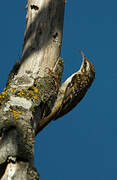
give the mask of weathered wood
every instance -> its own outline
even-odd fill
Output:
[[[9,162],[7,166],[6,167],[5,171],[1,179],[2,180],[38,180],[40,179],[40,175],[37,173],[36,168],[35,170],[32,166],[31,168],[28,163],[21,161],[14,163],[13,162]]]
[[[62,38],[63,25],[64,15],[64,1],[62,0],[39,0],[33,1],[35,0],[29,0],[27,4],[26,28],[25,33],[23,51],[21,61],[22,64],[19,70],[18,74],[24,74],[28,72],[31,75],[36,78],[39,76],[43,77],[43,76],[47,75],[47,68],[49,68],[54,71],[55,66],[60,55],[61,44]]]
[[[24,42],[22,54],[20,61],[14,67],[14,68],[9,76],[6,89],[0,94],[0,127],[1,131],[0,146],[0,167],[3,171],[0,171],[0,176],[2,180],[11,179],[21,179],[34,180],[39,179],[39,175],[33,167],[33,159],[34,137],[37,132],[38,134],[39,124],[40,120],[49,114],[57,96],[64,66],[64,61],[60,57],[60,52],[62,39],[62,35],[64,15],[64,0],[28,0],[27,5],[26,26],[24,38]]]

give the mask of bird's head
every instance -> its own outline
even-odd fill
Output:
[[[80,70],[81,73],[87,76],[93,80],[95,77],[95,70],[93,64],[92,65],[91,60],[90,62],[81,50],[80,51],[80,52],[83,58],[82,64]]]

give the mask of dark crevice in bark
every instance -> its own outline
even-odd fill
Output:
[[[0,179],[1,179],[5,172],[5,170],[7,166],[7,162],[0,164]]]
[[[32,8],[30,9],[39,10],[39,7],[34,5],[29,6]]]

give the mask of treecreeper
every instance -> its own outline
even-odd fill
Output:
[[[41,120],[40,124],[41,128],[46,121],[47,123],[52,120],[55,120],[61,117],[70,111],[81,101],[92,84],[95,78],[95,70],[94,66],[90,60],[88,60],[88,59],[81,50],[80,50],[83,60],[80,68],[79,71],[78,71],[70,76],[61,86],[58,93],[57,99],[51,112],[48,116]]]

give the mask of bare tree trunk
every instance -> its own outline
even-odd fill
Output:
[[[1,133],[0,156],[0,162],[1,166],[0,171],[0,178],[5,180],[8,179],[24,179],[30,180],[39,179],[39,175],[33,167],[33,161],[34,135],[38,132],[40,119],[41,119],[49,114],[55,100],[57,96],[59,83],[60,83],[64,64],[62,59],[60,57],[60,52],[61,46],[62,34],[64,15],[64,0],[28,0],[27,5],[26,26],[22,56],[20,62],[15,64],[14,68],[11,73],[8,80],[6,89],[1,93],[0,100],[1,105],[0,108],[0,125]]]
[[[16,62],[13,69],[10,74],[5,90],[0,95],[0,179],[5,180],[36,180],[40,179],[38,173],[34,167],[33,161],[34,157],[33,150],[34,152],[34,136],[38,133],[52,120],[54,120],[62,116],[71,110],[74,106],[78,104],[83,97],[93,81],[95,74],[94,67],[91,65],[90,72],[90,76],[87,75],[86,62],[89,63],[88,59],[83,55],[83,63],[80,70],[67,79],[59,89],[64,66],[64,62],[62,58],[60,58],[60,54],[62,39],[62,35],[64,15],[64,10],[65,0],[28,0],[27,5],[26,26],[22,55],[20,62]],[[82,73],[86,73],[85,79],[83,79]],[[55,107],[52,106],[56,100]]]

